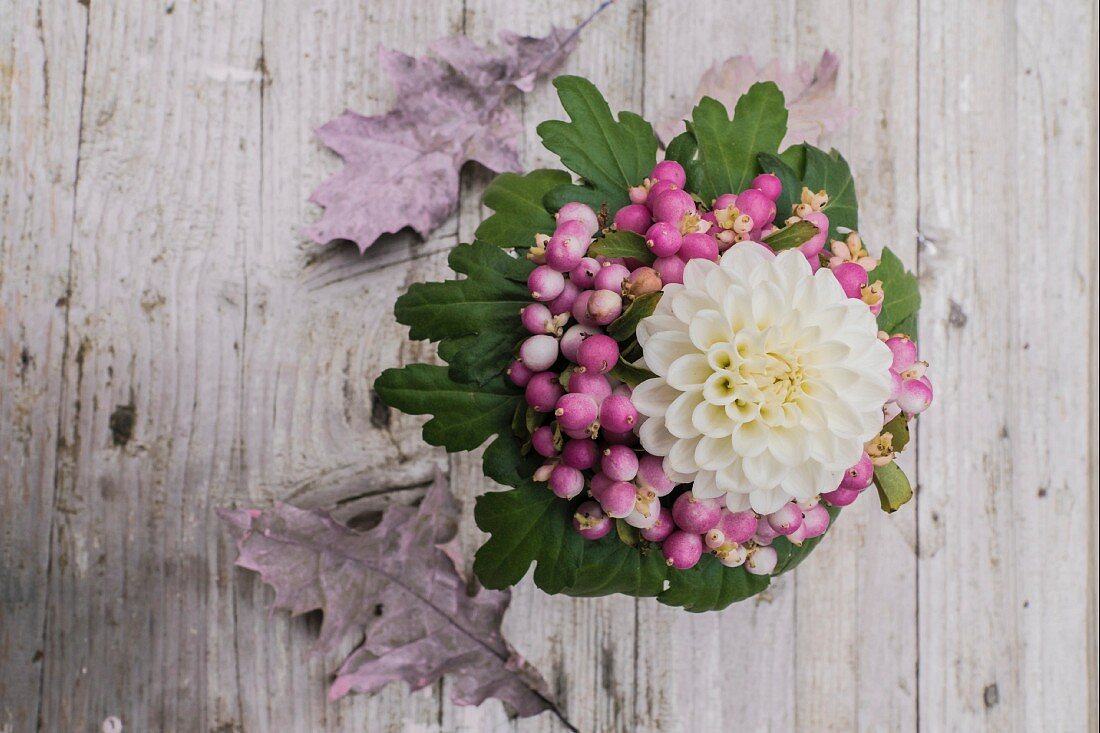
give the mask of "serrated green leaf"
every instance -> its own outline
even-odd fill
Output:
[[[502,248],[524,249],[533,245],[537,233],[550,234],[555,228],[554,216],[544,207],[543,199],[550,190],[570,182],[570,175],[564,171],[548,169],[538,169],[525,174],[505,173],[496,176],[486,189],[482,197],[482,203],[494,212],[479,225],[475,233],[475,239]]]
[[[910,482],[902,470],[894,461],[884,466],[876,466],[874,470],[874,482],[878,491],[881,506],[884,512],[892,513],[910,500],[913,494]]]
[[[825,190],[829,197],[829,203],[821,210],[829,218],[831,239],[844,239],[838,228],[843,227],[854,230],[858,230],[858,206],[854,180],[847,162],[834,150],[828,153],[808,144],[803,144],[805,155],[805,170],[801,183],[814,192]],[[799,196],[802,189],[792,195]]]
[[[800,194],[802,187],[801,174],[788,164],[779,156],[769,153],[762,153],[757,156],[758,163],[763,171],[775,175],[780,181],[782,187],[780,195],[776,200],[777,222],[781,223],[793,213],[793,208],[800,200]]]
[[[653,313],[661,298],[662,292],[654,292],[637,297],[617,319],[607,326],[607,333],[618,342],[624,342],[634,338],[640,321]]]
[[[734,603],[752,596],[764,590],[770,584],[770,577],[750,574],[743,566],[736,568],[726,568],[712,555],[704,555],[696,566],[687,570],[668,571],[669,587],[658,596],[659,601],[667,605],[681,607],[690,612],[702,612],[723,609]]]
[[[620,359],[618,363],[609,373],[609,375],[633,387],[635,387],[642,382],[655,377],[656,375],[646,369],[632,365]]]
[[[915,316],[920,306],[920,298],[919,285],[916,276],[906,270],[900,259],[889,248],[883,247],[879,265],[868,275],[871,282],[878,280],[883,283],[884,297],[883,307],[877,318],[879,329],[891,334],[898,333],[905,333],[915,340],[917,336]]]
[[[601,237],[593,241],[588,250],[588,256],[593,257],[601,256],[609,258],[634,258],[646,263],[652,263],[655,258],[650,249],[646,246],[644,237],[634,232],[626,230],[609,230]]]
[[[762,152],[775,153],[786,131],[787,115],[782,92],[773,82],[756,83],[738,100],[732,121],[722,103],[705,96],[693,110],[691,128],[698,147],[697,159],[688,167],[688,188],[696,193],[708,204],[722,194],[740,192],[749,186],[753,178],[761,171],[756,158]]]
[[[513,256],[493,245],[481,241],[470,244],[460,244],[451,252],[449,263],[456,272],[468,275],[465,279],[442,282],[413,284],[396,302],[395,315],[399,322],[410,326],[410,338],[441,341],[439,355],[451,364],[453,378],[457,381],[484,382],[500,374],[510,361],[512,348],[525,336],[518,314],[531,300],[526,285],[526,278],[534,266],[531,262]]]
[[[698,145],[693,134],[689,131],[685,131],[672,139],[667,146],[665,154],[665,159],[676,161],[685,166],[691,162],[697,153]]]
[[[817,226],[810,221],[797,221],[792,224],[776,230],[762,240],[774,250],[780,251],[797,247],[811,239],[819,233]]]
[[[654,597],[662,592],[664,582],[669,570],[659,550],[647,543],[640,543],[636,548],[623,543],[613,532],[598,541],[586,541],[574,532],[574,536],[582,543],[583,557],[576,578],[563,592],[574,597],[595,597],[618,593],[636,597]]]
[[[562,105],[570,118],[569,122],[552,120],[538,124],[537,131],[547,149],[557,154],[564,165],[583,179],[582,189],[587,189],[588,197],[583,199],[576,193],[569,200],[583,200],[598,210],[603,203],[613,212],[629,203],[627,189],[642,182],[656,163],[657,140],[650,124],[634,113],[621,112],[617,120],[613,117],[609,106],[597,88],[588,80],[574,76],[559,76],[554,80]]]
[[[482,385],[456,382],[449,375],[447,367],[427,364],[412,364],[402,368],[386,369],[375,382],[374,389],[386,404],[408,414],[433,416],[423,427],[424,440],[432,445],[445,447],[449,451],[471,450],[478,447],[494,434],[511,435],[511,419],[518,404],[524,399],[518,389],[500,377]]]
[[[508,491],[487,493],[477,497],[474,514],[477,526],[492,536],[475,553],[474,571],[484,586],[494,589],[502,589],[516,584],[526,573],[532,562],[537,563],[534,578],[537,585],[548,593],[560,593],[575,582],[583,553],[583,539],[571,528],[571,505],[556,496],[545,487],[528,482]]]

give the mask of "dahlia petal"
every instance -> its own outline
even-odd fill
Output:
[[[736,455],[730,438],[712,438],[704,436],[698,442],[694,454],[694,459],[700,470],[715,471],[724,467],[735,459]]]
[[[657,378],[645,380],[635,387],[631,395],[631,400],[640,414],[652,417],[664,416],[672,402],[679,396],[680,392],[666,384],[664,380]]]
[[[724,269],[743,275],[751,273],[760,265],[774,259],[774,254],[766,247],[756,242],[746,241],[734,245],[725,252],[720,259],[720,266]]]
[[[693,422],[692,418],[693,412],[698,405],[703,402],[703,394],[699,391],[690,391],[681,393],[669,406],[665,414],[666,427],[674,436],[684,439],[690,439],[698,437],[700,432]]]
[[[661,376],[666,376],[670,364],[678,358],[696,351],[688,335],[679,331],[658,332],[651,335],[645,347],[645,360],[650,370]]]
[[[780,489],[758,489],[751,492],[749,496],[749,502],[753,510],[759,514],[765,515],[773,513],[779,509],[789,501],[789,497]]]
[[[726,414],[730,406],[724,407],[703,401],[697,406],[692,415],[692,422],[702,434],[709,437],[719,438],[731,435],[734,425]]]
[[[676,438],[665,428],[663,417],[653,417],[644,421],[638,430],[639,439],[644,449],[652,455],[665,456],[671,451],[676,442]]]
[[[693,344],[701,351],[706,351],[716,344],[728,342],[730,335],[730,328],[727,320],[718,310],[706,309],[697,312],[689,325],[689,336]]]
[[[692,353],[680,357],[670,365],[666,377],[667,383],[672,387],[679,390],[701,389],[706,380],[714,372],[708,362],[707,357],[699,353]]]
[[[750,499],[749,494],[743,493],[727,493],[725,497],[726,505],[731,512],[737,512],[744,511],[751,508]]]
[[[696,474],[693,484],[692,493],[697,499],[706,499],[717,498],[722,496],[726,493],[718,488],[715,479],[715,474],[713,471],[701,470]]]
[[[699,439],[696,438],[692,439],[681,439],[674,444],[666,459],[674,470],[683,474],[694,474],[698,472],[698,467],[694,460],[694,452]]]

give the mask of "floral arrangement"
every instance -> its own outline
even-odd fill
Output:
[[[474,518],[490,537],[477,552],[473,570],[488,589],[512,586],[535,564],[534,581],[547,593],[651,596],[692,611],[717,610],[762,591],[774,576],[794,568],[824,536],[840,512],[874,484],[884,511],[894,511],[911,497],[911,487],[894,459],[909,441],[909,423],[932,401],[932,387],[916,349],[917,281],[888,249],[872,257],[859,235],[855,185],[844,158],[802,142],[779,150],[788,128],[783,94],[773,82],[755,84],[739,99],[732,118],[719,102],[704,96],[658,162],[659,143],[650,124],[629,111],[615,117],[597,89],[583,78],[564,76],[554,81],[570,121],[546,121],[537,128],[544,144],[573,173],[555,170],[500,174],[486,190],[483,203],[494,212],[477,229],[474,243],[456,246],[448,261],[461,280],[413,285],[394,310],[413,338],[437,341],[444,365],[420,364],[385,371],[374,387],[385,403],[409,413],[432,415],[423,428],[426,441],[454,451],[485,447],[484,474],[511,489],[479,496]]]

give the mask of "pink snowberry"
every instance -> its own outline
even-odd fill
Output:
[[[746,568],[749,573],[756,575],[770,575],[777,565],[778,559],[778,553],[773,547],[767,546],[758,546],[749,553],[746,562]]]
[[[647,541],[657,543],[664,541],[676,528],[670,509],[661,505],[658,516],[657,521],[640,532],[640,536]]]
[[[561,459],[564,464],[583,471],[590,469],[596,465],[599,457],[599,452],[594,440],[586,439],[569,439],[564,445],[561,451]]]
[[[751,218],[755,229],[760,229],[774,221],[776,214],[776,206],[775,201],[756,188],[749,188],[737,195],[737,207],[743,215],[747,215]]]
[[[542,303],[531,303],[523,308],[520,313],[521,321],[525,329],[534,334],[552,334],[556,332],[557,328],[549,308]]]
[[[799,507],[792,502],[788,502],[775,512],[767,516],[767,521],[773,530],[782,535],[786,536],[791,534],[802,524],[802,513]]]
[[[568,272],[578,265],[587,252],[589,244],[590,235],[585,224],[576,220],[568,220],[560,222],[554,233],[547,242],[545,246],[545,256],[547,265],[560,272]]]
[[[682,284],[685,265],[685,261],[678,256],[672,256],[668,257],[660,257],[656,259],[652,266],[660,276],[663,283],[667,284],[671,283]]]
[[[695,566],[699,561],[703,552],[703,542],[700,534],[682,530],[678,530],[671,533],[661,544],[661,549],[668,565],[679,570],[685,570]]]
[[[633,298],[660,291],[663,285],[663,281],[655,269],[647,266],[642,266],[633,270],[621,286],[623,295]]]
[[[564,288],[561,294],[549,303],[549,309],[552,315],[556,317],[555,323],[559,329],[566,322],[574,304],[581,291],[579,287],[569,279],[566,279]]]
[[[590,336],[600,333],[599,329],[594,326],[588,326],[581,324],[574,324],[567,329],[560,341],[560,349],[562,354],[571,362],[576,363],[577,357],[577,352],[581,343]]]
[[[873,478],[874,472],[874,466],[869,455],[865,451],[857,463],[845,471],[840,484],[838,488],[845,489],[853,489],[859,491],[867,488],[870,484]]]
[[[686,183],[686,172],[680,163],[672,160],[664,160],[657,163],[650,174],[650,179],[654,180],[667,182],[682,188]]]
[[[520,361],[516,360],[507,368],[507,374],[511,382],[516,386],[522,388],[526,387],[532,377],[535,373]]]
[[[839,488],[834,491],[822,494],[821,499],[831,505],[840,507],[847,506],[854,502],[859,496],[861,492],[851,489],[845,489]]]
[[[625,518],[634,510],[637,500],[636,489],[632,484],[624,481],[615,481],[599,492],[593,486],[593,495],[599,502],[604,511],[610,516],[616,518]]]
[[[593,424],[598,419],[598,407],[595,400],[591,396],[581,393],[568,393],[561,396],[557,401],[554,415],[560,425],[566,430],[584,430]]]
[[[605,375],[587,371],[574,371],[570,374],[567,386],[568,391],[586,394],[590,396],[599,404],[612,394],[612,388]]]
[[[617,292],[609,290],[595,290],[587,302],[587,314],[598,325],[608,325],[622,314],[622,297]]]
[[[758,522],[756,533],[753,538],[754,542],[760,545],[769,545],[773,540],[779,536],[779,533],[774,530],[766,519]]]
[[[558,340],[554,337],[546,334],[529,336],[521,345],[519,352],[520,360],[532,370],[538,372],[547,370],[557,361],[559,352]]]
[[[672,511],[674,520],[679,527],[686,531],[701,534],[709,531],[717,525],[721,517],[721,506],[716,499],[697,499],[689,490],[679,496],[673,504]]]
[[[923,379],[903,379],[900,392],[896,400],[899,407],[908,414],[914,415],[924,411],[931,403],[933,395],[932,390],[927,381]]]
[[[553,428],[547,425],[538,427],[532,434],[531,439],[531,444],[534,450],[540,455],[547,458],[552,458],[557,456],[559,452],[555,439]]]
[[[630,270],[622,264],[605,264],[595,275],[593,287],[597,290],[609,290],[620,295],[624,280],[630,276]]]
[[[584,474],[579,470],[559,463],[552,471],[548,483],[550,489],[557,497],[565,499],[571,499],[580,494],[584,487]]]
[[[895,372],[899,373],[907,370],[916,362],[918,354],[916,344],[908,336],[902,335],[889,338],[885,342],[886,346],[891,350],[893,358],[891,369]]]
[[[599,540],[610,532],[613,524],[596,501],[585,501],[578,506],[572,520],[574,529],[583,537],[588,540]]]
[[[591,298],[595,291],[591,290],[584,290],[576,298],[571,309],[571,313],[581,326],[594,327],[599,326],[588,313],[588,306]]]
[[[736,207],[737,203],[737,195],[732,193],[727,193],[719,195],[715,200],[713,207],[715,211],[729,208],[730,207]]]
[[[661,457],[648,454],[644,454],[639,460],[638,481],[642,487],[652,489],[658,497],[666,496],[677,484],[665,472],[663,468],[663,461]]]
[[[652,183],[647,194],[646,205],[651,208],[659,196],[667,191],[680,188],[681,187],[669,181],[657,181]]]
[[[525,399],[529,406],[537,412],[550,412],[554,410],[558,400],[564,393],[558,379],[558,375],[551,372],[542,372],[532,376],[525,388]]]
[[[645,234],[647,246],[656,257],[666,257],[674,255],[680,248],[683,236],[677,226],[668,222],[657,222],[652,225]]]
[[[577,362],[588,371],[603,374],[608,372],[617,365],[619,357],[619,346],[612,337],[602,334],[598,334],[589,337],[580,344],[577,355]]]
[[[618,395],[612,395],[603,400],[600,406],[599,418],[601,426],[609,431],[622,433],[633,429],[638,419],[638,412],[629,397]]]
[[[532,297],[535,301],[547,302],[552,301],[562,293],[565,287],[565,279],[562,273],[546,265],[540,265],[530,272],[527,283]]]
[[[555,215],[557,221],[559,226],[566,221],[577,221],[584,225],[586,235],[590,238],[599,231],[599,221],[595,212],[588,205],[578,202],[570,202],[563,205]]]
[[[740,544],[748,541],[756,534],[759,522],[757,515],[752,510],[747,510],[736,512],[723,508],[717,528],[723,532],[726,541]]]
[[[611,445],[604,449],[600,464],[602,473],[617,481],[632,481],[637,475],[639,463],[636,453],[630,447],[622,445]]]
[[[615,215],[613,220],[615,228],[620,230],[631,231],[641,235],[645,233],[652,221],[650,210],[643,204],[630,204],[619,210]]]
[[[868,273],[862,266],[853,262],[844,262],[830,269],[840,284],[847,297],[859,299],[862,294],[862,288],[868,284]]]
[[[594,285],[594,278],[602,266],[600,262],[594,258],[588,257],[584,257],[576,267],[570,271],[570,280],[574,283],[581,289],[591,289]]]
[[[800,245],[799,249],[805,256],[813,261],[820,253],[824,248],[828,236],[829,228],[829,221],[826,215],[820,212],[815,211],[806,215],[805,220],[814,224],[818,229],[818,233],[809,240]]]
[[[751,183],[751,187],[760,191],[772,201],[776,201],[782,192],[782,186],[778,177],[770,173],[764,173],[755,177]]]
[[[696,213],[695,202],[689,194],[681,189],[670,189],[660,194],[653,203],[653,216],[654,220],[668,223],[679,226],[685,216]]]
[[[708,234],[696,233],[689,233],[683,237],[682,244],[677,253],[677,257],[685,262],[695,258],[713,261],[718,260],[719,250],[717,240]]]
[[[802,527],[804,531],[806,539],[811,539],[819,536],[825,533],[829,526],[830,522],[830,516],[828,511],[823,504],[819,503],[813,507],[804,511]]]

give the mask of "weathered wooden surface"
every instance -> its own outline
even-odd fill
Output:
[[[414,497],[437,465],[449,470],[467,511],[463,537],[471,553],[479,538],[468,510],[486,486],[470,457],[449,457],[419,441],[419,420],[387,412],[371,399],[370,382],[387,366],[431,356],[388,315],[394,299],[410,283],[443,275],[446,251],[476,227],[484,170],[465,171],[461,211],[424,242],[405,234],[387,239],[361,258],[352,248],[316,249],[298,234],[317,212],[305,201],[310,189],[339,163],[313,140],[311,129],[348,107],[369,113],[386,109],[391,93],[374,60],[379,43],[421,54],[435,37],[458,32],[487,43],[503,28],[536,33],[583,18],[596,0],[399,3],[350,0],[249,2],[0,1],[0,731],[95,731],[112,715],[129,731],[562,730],[551,716],[512,722],[495,701],[476,709],[451,706],[446,683],[412,694],[395,685],[374,698],[323,699],[330,660],[310,656],[315,621],[266,614],[270,591],[232,566],[233,549],[213,514],[218,505],[288,501],[343,510]],[[571,719],[584,731],[772,730],[1095,730],[1097,726],[1097,6],[1095,0],[1053,3],[705,2],[619,0],[585,32],[565,70],[595,78],[614,105],[661,119],[688,102],[700,71],[738,51],[789,62],[815,59],[826,46],[842,54],[841,94],[860,110],[839,140],[858,176],[865,235],[900,252],[923,282],[922,349],[933,360],[937,405],[919,422],[916,505],[884,518],[869,501],[849,511],[812,560],[758,601],[697,617],[647,601],[545,597],[524,581],[505,623],[515,645],[546,675]],[[560,113],[552,89],[544,84],[513,106],[525,121],[525,163],[552,163],[533,133],[534,122]]]

